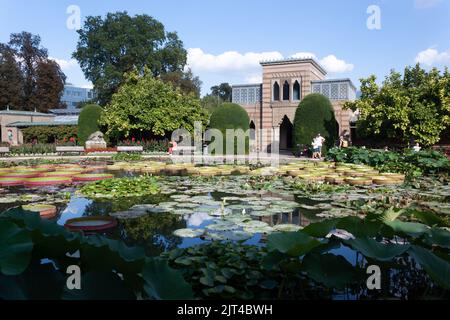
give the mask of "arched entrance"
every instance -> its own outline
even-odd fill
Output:
[[[251,121],[249,126],[250,130],[250,138],[251,140],[255,140],[256,138],[256,126],[254,122],[252,121]]]
[[[292,140],[293,134],[293,125],[287,116],[284,116],[283,120],[280,126],[280,150],[287,150],[293,148],[293,138]]]

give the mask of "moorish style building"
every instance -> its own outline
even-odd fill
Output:
[[[260,151],[270,151],[270,144],[261,139],[262,128],[269,132],[268,141],[279,141],[280,150],[293,148],[292,137],[293,126],[296,109],[303,98],[311,93],[320,93],[329,98],[333,106],[340,134],[351,133],[351,122],[354,116],[351,110],[343,110],[343,104],[347,101],[352,101],[356,99],[356,88],[350,79],[342,79],[326,80],[326,71],[313,59],[290,59],[277,61],[261,62],[263,70],[263,84],[236,85],[232,87],[232,102],[241,105],[248,113],[251,121],[250,128],[256,130],[256,135],[250,138]]]

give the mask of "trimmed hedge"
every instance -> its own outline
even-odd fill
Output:
[[[240,106],[236,104],[230,103],[224,103],[213,112],[211,116],[210,123],[210,129],[217,129],[221,131],[224,137],[223,146],[223,154],[226,154],[226,129],[242,129],[246,133],[248,132],[250,123],[250,119],[245,109]],[[245,153],[247,154],[249,150],[249,136],[247,135],[245,142]],[[238,153],[237,143],[237,139],[235,137],[234,142],[234,154]]]
[[[293,137],[294,145],[311,145],[313,138],[317,136],[320,133],[326,140],[324,147],[326,147],[324,151],[333,147],[337,141],[338,135],[338,125],[334,114],[334,110],[330,101],[328,98],[320,94],[314,93],[306,96],[300,103],[296,111],[294,123]]]
[[[100,131],[100,127],[98,122],[101,116],[103,109],[99,105],[91,104],[84,107],[81,112],[79,117],[78,126],[78,138],[80,146],[85,144],[90,135],[98,131]]]
[[[65,143],[72,142],[75,144],[76,142],[78,130],[77,126],[40,126],[38,127],[31,127],[25,128],[21,130],[23,134],[24,143],[38,143],[42,144],[53,143]]]

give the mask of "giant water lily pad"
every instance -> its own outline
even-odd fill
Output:
[[[183,229],[179,229],[173,232],[174,235],[183,238],[195,238],[201,236],[204,232],[205,231],[201,229],[197,229],[185,228]]]
[[[219,221],[215,223],[207,226],[206,225],[206,229],[210,230],[219,231],[227,231],[234,230],[239,228],[239,226],[234,223],[230,221]]]
[[[302,227],[297,225],[291,224],[280,224],[273,227],[273,229],[274,232],[294,232],[298,231],[302,229]]]

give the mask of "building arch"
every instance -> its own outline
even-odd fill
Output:
[[[289,101],[290,99],[290,86],[288,81],[286,80],[283,85],[283,101]]]
[[[250,140],[256,140],[256,126],[254,121],[252,119],[249,125],[250,133],[249,137],[250,135]]]
[[[278,81],[274,81],[276,82],[273,85],[273,100],[275,101],[279,101],[280,99],[280,84],[279,86]]]
[[[296,80],[293,86],[293,100],[296,101],[300,101],[301,99],[301,89],[300,84],[298,80]]]
[[[279,127],[280,132],[279,137],[279,144],[280,150],[288,150],[293,148],[293,125],[287,115],[286,114],[283,118]]]

